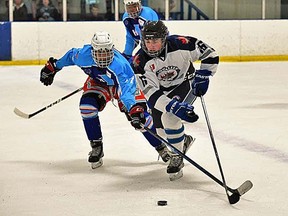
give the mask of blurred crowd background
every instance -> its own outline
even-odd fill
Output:
[[[288,19],[288,0],[142,0],[142,5],[152,7],[158,14],[160,19],[179,20],[210,20],[218,19],[222,20],[229,19]],[[0,21],[86,21],[110,21],[121,20],[124,12],[124,5],[122,0],[0,0]],[[9,17],[9,12],[13,11],[13,18]],[[13,5],[13,10],[9,10],[9,5]],[[165,12],[169,14],[168,16],[165,16]],[[68,5],[63,8],[63,4]]]

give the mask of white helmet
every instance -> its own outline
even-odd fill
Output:
[[[134,19],[138,17],[140,13],[142,8],[141,4],[141,0],[124,0],[125,8],[126,12],[128,13],[129,17],[134,18]],[[132,5],[132,9],[131,7]]]
[[[91,41],[92,51],[91,49],[93,59],[99,67],[104,68],[110,65],[110,64],[113,60],[114,56],[114,54],[113,50],[114,46],[113,42],[109,33],[105,32],[96,32],[93,37]]]

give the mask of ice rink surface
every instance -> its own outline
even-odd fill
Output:
[[[85,134],[78,106],[81,92],[29,119],[23,119],[12,113],[15,106],[26,113],[31,113],[49,104],[82,86],[87,76],[77,67],[67,67],[56,75],[53,85],[48,87],[41,84],[39,80],[39,72],[42,66],[0,66],[1,101],[0,112],[1,117],[0,140],[0,216],[7,216],[107,216],[167,215],[188,216],[193,215],[250,216],[286,216],[288,211],[288,142],[288,62],[252,62],[250,63],[221,63],[215,76],[211,78],[210,87],[205,98],[206,105],[227,184],[232,188],[237,188],[246,180],[251,180],[254,186],[236,205],[229,205],[223,188],[186,161],[183,178],[173,182],[169,181],[166,171],[166,164],[157,160],[157,153],[146,141],[140,132],[134,130],[124,116],[110,102],[100,116],[104,138],[104,165],[93,171],[87,161],[90,146]],[[195,101],[195,111],[201,117],[195,124],[185,124],[186,133],[196,136],[196,141],[188,153],[190,157],[218,178],[221,177],[207,128],[200,100]],[[162,207],[156,205],[158,200],[167,200],[169,205]]]

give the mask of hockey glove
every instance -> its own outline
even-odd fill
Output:
[[[40,80],[43,84],[47,86],[52,84],[54,79],[55,74],[60,70],[56,68],[56,64],[55,64],[57,60],[52,57],[51,56],[45,65],[41,70],[40,75]]]
[[[194,107],[191,105],[185,102],[180,102],[175,99],[172,99],[168,104],[166,107],[166,111],[172,113],[181,119],[191,123],[197,121],[199,117],[198,116],[198,115],[194,113]]]
[[[202,96],[207,92],[209,84],[209,76],[211,76],[211,71],[205,70],[196,70],[194,79],[192,83],[192,90],[194,95],[197,96]]]
[[[146,120],[144,113],[144,108],[142,106],[138,105],[135,105],[130,109],[129,114],[131,118],[131,125],[136,129],[141,129],[144,127],[141,125],[145,124]]]

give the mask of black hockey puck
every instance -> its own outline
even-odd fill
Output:
[[[157,203],[158,206],[166,206],[167,205],[167,201],[165,200],[159,200]]]

